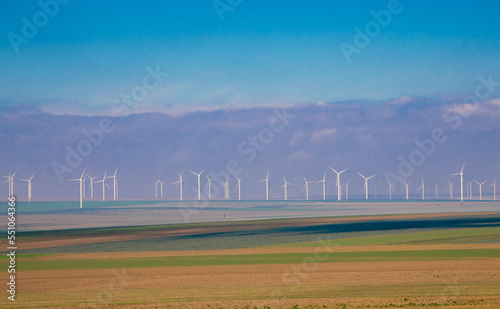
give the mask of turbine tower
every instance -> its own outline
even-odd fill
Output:
[[[490,186],[493,186],[494,198],[495,201],[496,199],[496,178],[495,176],[494,181]]]
[[[215,179],[211,179],[207,176],[209,175],[206,175],[208,183],[208,197],[210,201],[211,197],[211,181]]]
[[[418,190],[422,189],[422,200],[426,199],[425,198],[425,189],[423,177],[422,178],[422,185],[418,188],[416,189]]]
[[[480,200],[482,200],[482,185],[488,181],[485,181],[481,183],[477,182],[479,181],[474,180],[474,182],[476,182],[479,186],[479,190]]]
[[[86,196],[86,173],[83,178],[83,184],[82,182],[83,186],[83,198],[87,197]]]
[[[178,173],[179,179],[179,180],[173,183],[173,185],[178,184],[180,188],[180,201],[184,200],[183,199],[183,184],[184,186],[183,179],[183,173],[182,171],[179,175]]]
[[[449,182],[450,198],[451,199],[453,199],[453,184],[450,180]]]
[[[238,184],[238,200],[241,200],[241,182],[242,178],[241,180],[238,176],[234,176],[237,178]]]
[[[28,179],[21,179],[22,181],[26,181],[28,186],[28,201],[31,202],[32,192],[32,185],[31,181],[33,178],[35,174],[34,174]]]
[[[160,186],[160,194],[161,192],[160,197],[163,198],[163,185],[165,182],[166,181],[162,182],[159,182]]]
[[[6,178],[8,179],[3,183],[8,182],[9,188],[9,197],[13,197],[14,195],[14,177],[17,172],[17,171],[13,173],[11,176],[10,171],[8,176],[4,176],[2,177]]]
[[[463,172],[465,164],[465,161],[460,172],[458,173],[450,174],[453,175],[460,175],[460,184],[461,192],[461,196],[460,200],[462,201],[464,200],[463,197]]]
[[[287,182],[285,177],[283,177],[284,181],[284,185],[282,187],[282,191],[284,188],[284,200],[287,200],[287,189],[288,185],[292,185],[292,184]]]
[[[199,173],[195,173],[194,171],[189,171],[192,173],[197,176],[198,184],[198,201],[202,200],[201,199],[201,195],[200,178],[201,174],[203,173],[205,169],[203,170]]]
[[[90,187],[91,195],[91,199],[93,199],[93,185],[94,181],[93,180],[98,176],[92,177],[90,177],[87,173],[87,176],[90,180]]]
[[[472,181],[470,182],[466,183],[468,196],[471,201],[472,199]]]
[[[390,200],[392,200],[392,187],[393,183],[392,185],[389,181],[387,181],[389,189]]]
[[[107,172],[106,170],[104,176],[102,180],[95,182],[98,183],[102,183],[103,188],[102,193],[103,191],[103,201],[105,201],[105,188],[106,186],[110,187],[106,184],[105,180],[109,177],[107,177]]]
[[[341,199],[340,182],[340,174],[341,174],[347,170],[348,169],[341,170],[343,171],[337,172],[336,170],[329,166],[330,169],[337,174],[336,182],[338,194],[338,201],[342,200]]]
[[[229,182],[226,178],[226,182],[223,183],[224,186],[225,198],[227,201],[229,198]]]
[[[406,196],[406,200],[410,199],[409,198],[409,184],[405,179],[405,184]]]
[[[326,173],[325,171],[323,179],[315,183],[322,183],[323,185],[322,184],[323,190],[323,200],[326,200]]]
[[[266,200],[269,200],[269,194],[268,196],[269,189],[268,191],[269,187],[269,183],[268,179],[269,175],[269,169],[266,176],[266,178],[258,182],[258,183],[263,182],[267,183],[266,184]]]
[[[308,182],[305,177],[304,175],[303,178],[305,182],[304,188],[302,189],[305,189],[306,193],[306,200],[309,200],[309,193],[308,191],[309,187],[309,183],[313,183],[312,182]]]
[[[365,191],[366,200],[368,200],[368,180],[375,176],[375,174],[369,177],[366,177],[359,172],[358,173],[363,179],[364,177],[365,183],[364,187]]]
[[[436,191],[436,199],[438,199],[438,185],[437,184],[435,185]]]
[[[346,184],[346,200],[348,200],[348,185],[350,181],[350,179]]]
[[[68,181],[79,181],[80,193],[80,208],[84,207],[83,206],[83,183],[85,175],[85,168],[80,178],[78,179],[73,179]]]
[[[117,183],[116,179],[117,167],[113,175],[114,176],[108,176],[108,178],[112,178],[113,180],[113,199],[116,200],[117,194]]]
[[[155,198],[158,198],[158,185],[160,182],[160,180],[157,180],[155,184]]]

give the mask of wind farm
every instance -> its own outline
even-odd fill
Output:
[[[406,308],[487,309],[500,308],[500,202],[497,198],[496,178],[500,175],[500,30],[500,1],[254,1],[232,0],[192,1],[93,1],[42,0],[38,1],[3,1],[0,85],[0,200],[5,213],[0,265],[5,272],[0,308],[213,309],[357,309]]]

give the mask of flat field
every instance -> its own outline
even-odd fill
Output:
[[[442,307],[451,308],[500,308],[500,212],[483,213],[416,214],[236,221],[228,222],[180,224],[28,232],[22,233],[18,240],[19,247],[16,272],[17,302],[9,302],[6,295],[0,302],[1,308],[279,308],[384,308],[389,307],[412,308]],[[4,254],[0,266],[7,268],[7,260]]]

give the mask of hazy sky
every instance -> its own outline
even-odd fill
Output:
[[[498,1],[400,1],[399,5],[394,1],[253,1],[246,0],[195,1],[72,1],[56,7],[48,5],[51,14],[38,13],[44,9],[35,1],[9,1],[1,4],[0,77],[0,104],[5,107],[19,104],[34,105],[50,113],[109,114],[114,101],[140,87],[148,74],[147,67],[170,74],[145,95],[136,111],[176,111],[323,101],[327,102],[358,99],[383,100],[405,96],[423,96],[436,97],[442,94],[458,96],[473,92],[479,76],[493,75],[495,80],[500,79],[500,22]],[[394,11],[386,25],[374,26],[375,18],[370,11],[388,10],[391,5]],[[355,46],[356,27],[366,32],[366,25],[373,25],[371,41]],[[34,22],[41,25],[29,39],[22,31],[26,21]],[[359,48],[348,61],[340,47],[341,42]],[[42,0],[41,3],[55,3],[50,0]]]

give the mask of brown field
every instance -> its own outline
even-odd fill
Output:
[[[17,274],[17,301],[13,303],[6,300],[6,295],[0,302],[0,307],[5,308],[255,308],[382,308],[391,307],[414,308],[440,307],[451,308],[500,308],[500,257],[476,258],[460,258],[444,260],[419,260],[369,261],[315,263],[317,255],[329,250],[337,252],[374,252],[442,250],[500,249],[500,242],[488,243],[364,245],[326,247],[267,247],[209,250],[73,253],[26,257],[19,260],[19,266],[25,261],[36,262],[77,260],[81,261],[125,259],[140,260],[157,257],[184,257],[219,255],[281,254],[305,253],[311,255],[301,263],[165,267],[148,267],[147,261],[143,267],[87,269],[25,270]],[[136,239],[149,239],[158,237],[212,233],[223,231],[245,231],[275,227],[310,226],[319,224],[392,219],[415,219],[456,216],[474,216],[478,214],[447,214],[443,215],[409,215],[345,218],[319,218],[236,223],[199,227],[184,226],[177,228],[135,231],[96,236],[69,237],[64,235],[41,238],[27,238],[22,243],[23,248],[43,248]]]

